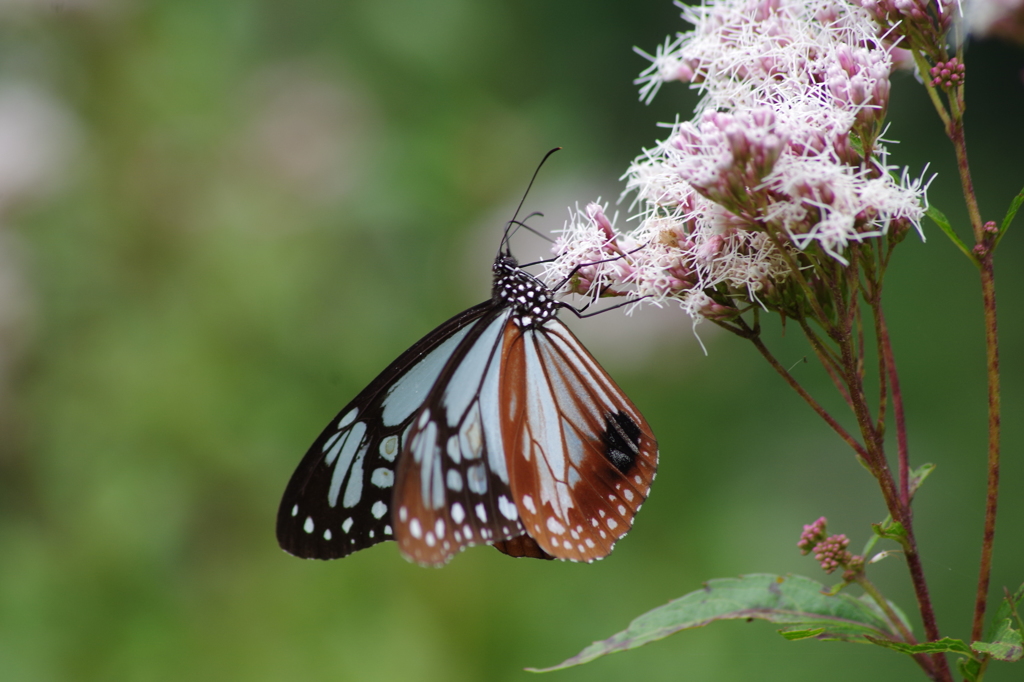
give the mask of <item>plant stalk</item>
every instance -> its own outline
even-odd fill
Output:
[[[904,408],[899,380],[890,338],[880,300],[875,300],[871,306],[874,313],[876,333],[880,349],[880,362],[885,371],[890,386],[897,437],[899,488],[900,502],[907,510],[907,514],[912,514],[909,486],[909,457]]]
[[[873,470],[890,513],[903,527],[905,534],[902,542],[912,582],[925,630],[927,641],[936,641],[941,639],[921,560],[917,547],[909,506],[904,506],[884,454],[883,438],[873,425],[857,370],[856,359],[851,346],[851,336],[848,329],[845,334],[838,340],[842,354],[845,372],[850,383],[850,393],[855,402],[855,414],[867,449],[875,466]],[[951,682],[952,678],[946,657],[941,652],[931,656],[934,666],[933,679]]]
[[[980,266],[984,309],[988,387],[988,428],[989,432],[988,453],[988,473],[985,520],[978,582],[972,629],[972,642],[983,638],[986,604],[991,575],[992,557],[997,511],[1000,459],[1001,404],[995,286],[991,249],[980,258]]]

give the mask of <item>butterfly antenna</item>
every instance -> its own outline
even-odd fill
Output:
[[[534,212],[522,221],[514,220],[510,221],[510,225],[514,224],[517,228],[511,231],[508,236],[510,241],[511,237],[515,234],[520,227],[525,229],[539,237],[553,244],[555,240],[539,231],[526,223],[525,220],[538,216],[543,218],[544,214],[540,212]]]
[[[510,235],[509,231],[513,224],[526,227],[517,221],[518,214],[521,209],[530,190],[541,168],[549,157],[554,153],[562,149],[561,147],[557,147],[548,151],[545,155],[535,171],[521,200],[512,218],[507,225],[499,250],[499,255],[503,248],[506,255],[511,255],[509,244]]]

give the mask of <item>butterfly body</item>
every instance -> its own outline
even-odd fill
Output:
[[[445,322],[407,350],[337,415],[312,445],[288,484],[278,513],[277,533],[280,546],[290,553],[307,558],[335,559],[385,540],[397,540],[402,555],[423,565],[441,565],[466,546],[490,543],[509,555],[589,561],[605,557],[627,530],[648,493],[657,465],[657,444],[646,420],[556,315],[564,305],[540,280],[523,270],[507,252],[495,259],[492,297]]]

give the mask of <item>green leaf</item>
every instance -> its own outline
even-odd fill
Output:
[[[934,470],[937,465],[930,463],[926,463],[915,469],[910,472],[908,484],[910,497],[913,498],[921,485]]]
[[[925,212],[953,242],[973,263],[977,264],[977,260],[961,239],[957,235],[953,229],[949,221],[942,212],[933,206],[929,206]]]
[[[919,654],[952,653],[963,654],[973,658],[973,653],[966,643],[961,640],[948,637],[934,642],[927,642],[914,645],[903,642],[899,642],[886,639],[879,639],[866,635],[866,639],[877,645],[910,655]]]
[[[867,558],[879,539],[891,539],[902,542],[905,532],[901,524],[893,524],[891,515],[887,515],[885,519],[879,524],[873,524],[874,534],[867,542],[861,554]],[[908,483],[910,496],[912,500],[917,491],[926,479],[934,470],[936,465],[926,463],[911,471]]]
[[[956,661],[959,673],[964,677],[966,682],[977,682],[978,676],[981,671],[981,664],[978,660],[971,658],[960,658]]]
[[[1023,190],[1013,199],[1003,220],[998,234],[996,240],[997,245],[1008,229],[1020,207],[1024,202],[1024,188]]]
[[[553,667],[542,669],[527,669],[536,672],[545,672],[582,664],[611,653],[632,649],[666,637],[678,631],[705,626],[716,621],[734,619],[759,619],[786,625],[780,632],[789,639],[814,639],[866,642],[868,636],[878,639],[897,638],[887,620],[865,602],[847,594],[826,595],[822,584],[805,577],[754,574],[735,578],[709,580],[702,589],[688,594],[639,616],[626,629],[605,640],[595,642],[573,657]]]
[[[826,632],[826,628],[815,628],[813,629],[786,629],[780,630],[780,634],[786,639],[791,641],[795,641],[803,639],[815,638]]]
[[[1017,619],[1016,608],[1019,603],[1024,599],[1024,585],[1022,585],[1015,594],[1008,596],[1001,601],[985,633],[985,641],[995,641],[997,632],[1001,627],[1003,623],[1006,619]]]
[[[998,660],[1010,662],[1015,662],[1024,657],[1024,644],[1020,631],[1014,628],[1011,619],[1005,618],[997,629],[991,642],[975,642],[970,646],[976,653],[988,655]]]
[[[872,524],[873,531],[881,538],[893,540],[903,544],[906,538],[906,531],[901,522],[893,521],[890,515],[884,522],[877,524]]]

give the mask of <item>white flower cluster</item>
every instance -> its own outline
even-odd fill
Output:
[[[597,203],[573,214],[556,246],[557,259],[549,268],[548,280],[558,280],[581,264],[618,257],[612,261],[582,268],[570,288],[595,295],[614,293],[679,301],[690,315],[708,317],[724,313],[706,291],[723,285],[731,299],[757,304],[792,272],[793,254],[820,254],[846,264],[849,245],[885,235],[893,224],[918,227],[923,214],[924,186],[889,166],[880,134],[888,101],[892,59],[866,9],[842,0],[718,0],[696,7],[683,7],[683,17],[695,27],[659,48],[639,80],[642,99],[650,100],[666,80],[688,81],[704,93],[693,120],[674,124],[668,137],[636,159],[626,174],[628,192],[634,192],[639,226],[627,236],[617,233]]]

